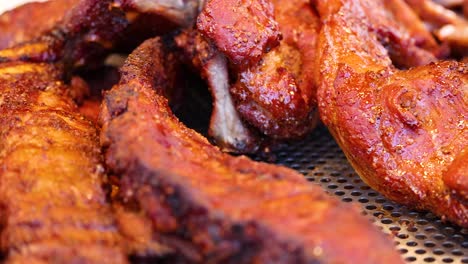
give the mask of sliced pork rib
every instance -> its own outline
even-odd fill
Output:
[[[106,201],[106,196],[102,188],[104,177],[97,130],[93,124],[78,113],[78,109],[68,93],[68,87],[59,81],[62,74],[60,70],[50,65],[36,63],[10,62],[0,64],[0,213],[2,217],[2,225],[0,231],[2,253],[6,254],[6,263],[48,263],[52,262],[71,263],[127,263],[126,254],[110,207]]]
[[[396,28],[382,31],[379,27],[386,26],[372,21],[369,15],[377,10],[385,11],[383,1],[350,1],[346,0],[326,1],[316,0],[316,4],[323,24],[320,35],[316,77],[319,84],[318,98],[321,117],[360,176],[372,187],[391,199],[414,208],[430,210],[441,217],[464,227],[468,227],[468,212],[466,200],[466,184],[460,178],[466,178],[466,171],[459,174],[464,168],[466,154],[462,154],[468,146],[468,129],[466,125],[468,113],[467,93],[468,89],[468,64],[461,62],[442,62],[432,63],[402,71],[393,67],[389,54],[382,42],[388,47],[390,39],[383,40],[381,33],[403,30]],[[413,63],[417,65],[431,57],[428,52],[415,45],[410,49],[404,49],[423,56]],[[400,31],[396,36],[412,36]]]

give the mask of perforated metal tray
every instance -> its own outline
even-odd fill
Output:
[[[341,150],[324,127],[321,127],[304,140],[281,146],[279,150],[274,152],[278,159],[276,163],[290,167],[302,173],[308,180],[321,186],[329,193],[340,197],[343,202],[358,202],[362,207],[362,213],[368,216],[373,223],[394,239],[397,248],[408,263],[468,263],[468,229],[464,229],[448,223],[444,223],[437,217],[431,213],[411,210],[406,207],[391,202],[365,184],[359,177],[346,159]]]

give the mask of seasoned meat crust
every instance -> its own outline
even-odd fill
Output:
[[[121,82],[105,95],[101,116],[102,128],[101,141],[105,149],[106,163],[113,173],[120,177],[120,196],[133,207],[135,203],[152,222],[153,232],[162,237],[162,241],[174,248],[183,256],[192,262],[213,263],[373,263],[402,263],[399,255],[388,240],[353,206],[342,203],[326,194],[320,187],[307,183],[303,176],[287,168],[252,161],[244,156],[234,157],[223,153],[199,134],[180,123],[170,110],[167,100],[163,95],[172,77],[170,67],[173,63],[171,56],[166,54],[159,38],[147,41],[131,54],[122,70]]]
[[[384,47],[379,23],[374,22],[365,14],[382,6],[382,1],[357,1],[337,0],[335,1],[315,1],[323,24],[320,35],[316,77],[319,84],[318,95],[319,107],[322,120],[327,125],[349,160],[361,177],[372,187],[394,201],[416,208],[429,210],[445,219],[466,227],[468,226],[468,210],[466,201],[467,185],[461,179],[466,179],[466,156],[465,152],[468,145],[468,129],[466,125],[468,114],[468,63],[450,61],[431,63],[404,71],[394,68],[388,52]],[[409,55],[419,54],[420,59],[411,62],[415,65],[423,64],[427,57],[427,51],[415,45],[410,49],[405,49]],[[401,32],[396,31],[394,35],[398,36]],[[394,41],[402,43],[401,38]]]
[[[97,132],[93,124],[78,113],[78,109],[68,93],[68,87],[60,81],[61,71],[51,65],[36,63],[11,62],[0,64],[0,212],[2,219],[2,225],[0,231],[1,250],[6,256],[6,263],[126,263],[126,256],[120,246],[121,240],[111,211],[102,188],[104,178]]]

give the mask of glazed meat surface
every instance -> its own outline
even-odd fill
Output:
[[[284,139],[301,137],[311,131],[316,126],[318,119],[318,111],[316,111],[316,90],[312,75],[314,64],[316,40],[318,35],[319,22],[317,16],[310,6],[309,1],[301,0],[286,1],[282,0],[273,1],[275,18],[278,22],[283,38],[280,45],[263,55],[259,62],[249,67],[245,67],[237,71],[237,81],[231,88],[231,93],[236,103],[239,113],[243,119],[269,137]]]
[[[0,17],[0,49],[8,48],[20,43],[32,40],[51,30],[54,26],[62,21],[68,10],[72,9],[73,6],[77,4],[79,0],[52,0],[45,2],[35,2],[26,4],[4,13]]]
[[[274,19],[274,8],[271,2],[267,0],[208,0],[203,10],[199,15],[197,19],[197,27],[204,36],[212,41],[218,49],[226,55],[232,63],[241,66],[257,63],[261,58],[263,54],[279,44],[281,36],[279,31],[278,24]]]
[[[369,19],[368,12],[382,8],[382,1],[348,1],[344,0],[328,1],[316,1],[323,26],[320,35],[316,77],[319,84],[318,98],[321,117],[345,153],[348,159],[359,174],[369,185],[391,199],[414,208],[430,210],[441,217],[464,227],[468,227],[468,213],[466,201],[466,184],[456,179],[466,179],[466,164],[466,154],[462,154],[468,143],[468,131],[466,125],[468,113],[467,93],[468,89],[468,64],[461,62],[437,62],[403,71],[393,68],[388,52],[381,43],[382,39],[380,26]],[[427,52],[413,45],[414,54],[424,55],[414,63],[418,65],[426,59]]]
[[[230,65],[230,74],[234,80],[230,85],[230,94],[240,116],[247,125],[257,129],[261,135],[276,139],[285,139],[298,138],[308,133],[316,126],[318,119],[315,96],[316,90],[311,73],[313,68],[316,41],[319,25],[317,16],[310,6],[308,1],[297,0],[293,1],[285,1],[280,0],[272,2],[261,1],[248,8],[249,12],[261,13],[270,19],[259,19],[254,15],[246,19],[241,9],[231,7],[227,1],[209,1],[198,18],[197,28],[207,41],[226,56]],[[253,137],[248,135],[249,130],[244,129],[244,134],[236,133],[239,139],[236,146],[252,146]],[[222,135],[216,142],[229,142],[229,138],[222,133],[217,133]],[[242,31],[247,23],[255,23],[256,27],[250,26],[247,32]],[[254,148],[245,148],[236,150],[239,152],[250,152]],[[255,50],[249,49],[252,41],[257,43]],[[272,36],[277,36],[277,41],[268,41]],[[262,30],[270,24],[271,30]],[[242,6],[246,2],[239,2],[238,6]],[[243,127],[238,121],[236,127]],[[219,105],[215,100],[214,109]],[[212,91],[217,89],[210,85]],[[224,10],[230,10],[226,15]],[[228,130],[226,125],[221,127]],[[261,22],[250,21],[256,19]],[[215,117],[218,112],[213,112]],[[278,42],[281,35],[282,40]],[[212,123],[210,128],[214,127]]]
[[[309,184],[301,175],[289,169],[252,161],[243,156],[233,157],[223,153],[199,134],[180,123],[170,110],[167,99],[162,95],[170,82],[173,58],[166,54],[158,38],[145,42],[130,56],[121,71],[121,82],[105,95],[101,116],[102,128],[101,141],[105,150],[106,163],[109,169],[120,178],[120,197],[130,205],[139,207],[151,220],[153,231],[167,244],[174,248],[189,261],[207,263],[269,263],[401,263],[400,257],[390,242],[365,218],[351,205],[342,203],[326,194],[317,186]],[[343,237],[347,237],[347,243],[343,243]]]
[[[0,64],[0,193],[2,224],[0,236],[1,240],[1,250],[6,256],[6,263],[126,263],[126,256],[121,248],[121,240],[104,193],[101,188],[104,178],[97,132],[93,124],[79,114],[76,106],[67,93],[67,87],[59,81],[62,72],[50,65],[35,63],[11,62]]]

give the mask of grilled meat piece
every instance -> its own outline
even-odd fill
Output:
[[[121,239],[104,193],[101,188],[104,178],[97,132],[95,126],[79,114],[76,105],[68,94],[68,88],[60,81],[61,71],[50,65],[36,63],[11,62],[0,64],[0,213],[2,217],[1,235],[1,251],[6,254],[6,262],[11,263],[126,263],[126,256],[121,247]]]
[[[208,2],[198,19],[197,24],[198,31],[220,51],[225,54],[233,66],[230,74],[236,77],[235,83],[231,86],[230,91],[242,119],[268,137],[280,139],[298,138],[311,131],[317,125],[318,115],[316,110],[315,89],[311,75],[317,33],[319,25],[317,17],[307,1],[302,0],[286,1],[273,1],[275,8],[269,1],[259,1],[252,7],[244,7],[247,1],[235,1],[235,3],[213,0]],[[243,17],[249,12],[255,13],[248,18]],[[283,41],[279,42],[280,37],[284,37]],[[256,25],[247,27],[250,23]],[[224,142],[229,140],[225,139],[219,141]]]
[[[202,34],[213,42],[217,48],[227,56],[232,63],[241,66],[256,64],[260,60],[264,53],[278,45],[281,35],[279,31],[278,24],[274,19],[274,6],[267,0],[208,0],[203,10],[197,18],[197,27]]]
[[[243,119],[269,137],[284,139],[301,137],[311,131],[316,126],[318,119],[318,111],[316,111],[316,88],[313,82],[312,73],[315,54],[315,47],[319,26],[318,19],[307,0],[277,0],[273,2],[275,6],[274,11],[275,17],[279,24],[283,39],[278,47],[263,55],[261,61],[249,67],[239,69],[237,81],[231,88],[231,93],[235,100],[239,113]]]
[[[376,230],[368,220],[361,216],[356,208],[327,195],[320,187],[307,183],[303,176],[287,168],[252,161],[244,156],[233,157],[223,153],[199,134],[180,123],[170,110],[167,99],[163,95],[172,76],[170,66],[174,65],[172,56],[167,54],[158,38],[145,42],[130,56],[122,70],[121,82],[105,95],[102,112],[102,128],[101,141],[105,150],[107,167],[116,175],[120,176],[120,196],[130,204],[136,204],[152,221],[153,232],[166,244],[174,248],[189,261],[205,263],[373,263],[401,263],[399,254],[394,251],[392,243]]]
[[[415,208],[430,210],[439,216],[465,227],[468,227],[468,212],[466,200],[460,199],[458,193],[466,193],[466,184],[454,185],[454,181],[443,176],[463,165],[459,160],[464,160],[462,152],[468,146],[468,130],[466,126],[468,111],[467,101],[468,81],[468,67],[467,63],[447,62],[437,62],[403,71],[394,68],[382,41],[381,32],[371,20],[369,14],[383,8],[383,1],[350,1],[346,0],[326,1],[316,0],[316,4],[323,24],[319,40],[319,51],[316,77],[319,84],[318,95],[319,107],[322,120],[327,126],[357,172],[370,186],[396,202]]]
[[[224,55],[215,48],[212,44],[208,42],[194,29],[189,31],[185,31],[175,37],[176,44],[182,51],[184,60],[188,61],[201,75],[207,81],[213,100],[213,110],[211,116],[208,134],[220,149],[225,152],[244,153],[252,153],[257,150],[261,140],[255,136],[251,130],[245,126],[236,109],[233,100],[229,91],[229,83],[228,62]]]
[[[37,62],[62,62],[68,67],[74,68],[85,65],[89,66],[101,62],[115,43],[121,36],[128,25],[124,12],[120,9],[113,6],[113,0],[82,0],[70,7],[71,9],[63,15],[63,19],[52,28],[40,36],[28,42],[16,45],[12,48],[6,49],[0,51],[0,61],[17,60]]]
[[[50,30],[63,19],[68,10],[69,10],[81,0],[53,0],[45,2],[35,2],[26,4],[4,13],[0,17],[0,49],[8,48],[20,43],[32,40],[39,37],[43,34]]]

